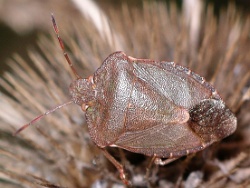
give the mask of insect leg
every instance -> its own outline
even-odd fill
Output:
[[[155,156],[157,155],[154,155],[147,166],[146,171],[145,179],[148,180],[149,179],[150,171],[151,168],[153,163],[157,157]]]
[[[120,174],[120,177],[124,184],[126,185],[130,185],[130,183],[126,178],[124,171],[123,165],[118,162],[106,149],[102,148],[100,149],[104,152],[103,153],[108,160],[116,167]]]
[[[156,165],[160,165],[163,166],[168,164],[180,158],[174,158],[163,160],[160,158],[155,158],[154,162]]]

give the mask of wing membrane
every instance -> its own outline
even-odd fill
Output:
[[[116,146],[123,148],[136,153],[140,153],[145,155],[152,156],[156,154],[157,157],[170,157],[168,156],[177,157],[182,156],[188,153],[192,153],[193,151],[197,151],[202,149],[202,145],[201,140],[198,135],[196,135],[189,127],[187,122],[183,124],[177,124],[161,125],[163,124],[156,125],[152,125],[152,127],[145,130],[142,130],[124,133],[115,143]]]

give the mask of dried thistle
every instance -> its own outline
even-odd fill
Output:
[[[203,14],[199,32],[198,45],[193,45],[188,24],[185,21],[184,16],[172,3],[168,9],[160,3],[144,3],[142,8],[130,8],[124,4],[121,9],[121,13],[116,9],[109,7],[108,14],[112,31],[119,43],[119,49],[109,41],[103,38],[91,22],[84,19],[65,28],[59,21],[61,35],[70,51],[70,56],[84,78],[93,73],[99,66],[104,58],[112,52],[122,50],[128,54],[135,57],[174,61],[180,65],[188,66],[214,84],[229,107],[237,114],[238,122],[238,128],[235,134],[219,143],[193,156],[185,157],[167,166],[162,167],[153,166],[150,172],[150,178],[148,182],[143,179],[149,159],[143,156],[115,149],[111,150],[125,165],[132,181],[135,186],[172,187],[176,186],[187,187],[207,186],[215,187],[245,185],[249,185],[250,170],[249,151],[250,142],[249,136],[250,109],[249,105],[250,91],[250,57],[248,52],[250,48],[249,34],[250,26],[249,18],[243,19],[232,5],[217,18],[213,16],[211,7]],[[90,139],[82,111],[73,105],[67,107],[48,116],[34,126],[17,137],[12,137],[12,133],[19,127],[29,121],[37,114],[43,113],[47,109],[68,100],[67,88],[73,77],[58,46],[54,32],[50,37],[41,36],[38,45],[40,50],[30,50],[29,55],[32,65],[23,60],[20,56],[16,55],[8,63],[11,68],[11,72],[6,72],[0,80],[2,95],[0,99],[1,106],[0,147],[1,160],[0,176],[3,181],[0,184],[5,187],[86,187],[95,186],[110,187],[120,183],[117,172],[103,157]]]

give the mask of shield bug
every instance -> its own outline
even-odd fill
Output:
[[[71,97],[70,101],[55,108],[39,116],[16,131],[16,134],[46,115],[61,107],[73,102],[81,107],[85,114],[90,136],[96,145],[102,150],[104,154],[116,167],[120,171],[120,176],[124,183],[128,184],[124,174],[123,166],[107,152],[106,147],[118,147],[133,152],[142,154],[153,157],[155,164],[165,165],[170,161],[185,155],[197,152],[218,141],[232,134],[236,130],[237,120],[233,113],[228,109],[215,89],[200,76],[191,71],[187,68],[177,65],[172,62],[160,62],[147,59],[139,59],[128,56],[122,52],[116,52],[107,57],[102,64],[90,78],[81,78],[78,74],[65,51],[63,43],[59,35],[59,31],[54,18],[52,14],[52,21],[54,29],[65,57],[76,77],[76,79],[70,85],[69,89]],[[169,158],[163,161],[162,158]]]

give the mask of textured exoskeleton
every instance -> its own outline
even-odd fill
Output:
[[[161,62],[145,59],[138,59],[128,56],[122,52],[116,52],[110,55],[97,70],[93,75],[86,79],[82,79],[71,62],[66,52],[53,15],[52,16],[52,23],[60,45],[64,55],[72,71],[77,79],[71,83],[70,87],[71,101],[60,105],[38,116],[17,130],[14,134],[15,135],[43,117],[64,106],[73,102],[81,106],[86,113],[86,119],[90,135],[95,144],[102,149],[104,154],[116,167],[119,170],[121,178],[126,185],[130,184],[125,177],[123,166],[110,155],[104,147],[110,146],[122,148],[132,152],[139,153],[152,157],[156,164],[164,165],[177,158],[185,155],[199,151],[215,142],[227,137],[235,131],[237,126],[237,120],[233,113],[227,108],[216,90],[201,77],[184,67],[176,65],[172,62]],[[170,158],[162,162],[161,158]]]
[[[116,146],[130,151],[160,158],[174,158],[189,154],[203,149],[211,144],[228,136],[234,132],[236,128],[236,118],[233,114],[226,106],[214,88],[201,77],[184,67],[176,65],[171,62],[158,62],[150,60],[133,58],[121,52],[115,52],[108,57],[94,74],[93,79],[79,79],[74,81],[69,88],[74,102],[86,109],[86,117],[90,135],[93,141],[101,148],[108,146]]]

